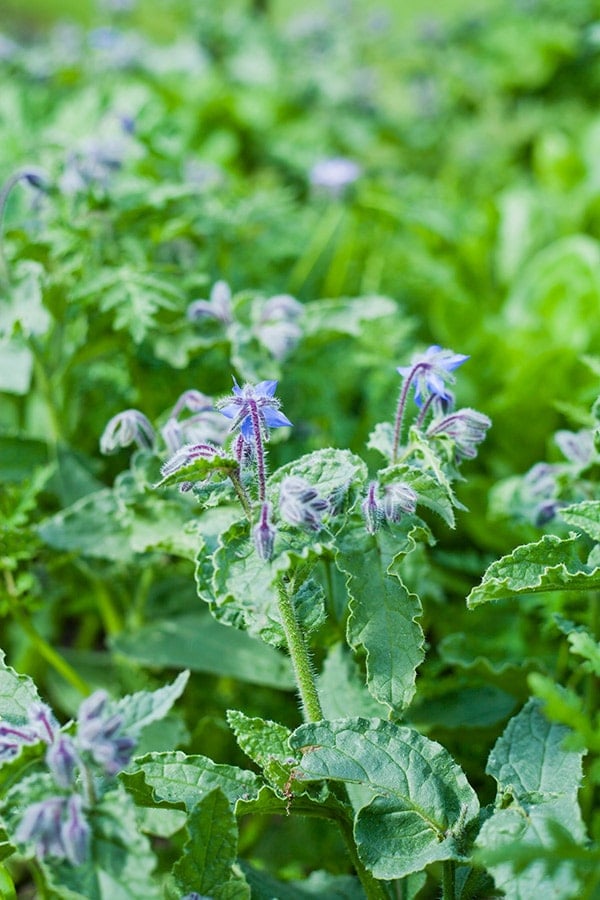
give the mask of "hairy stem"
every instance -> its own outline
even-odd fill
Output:
[[[263,440],[263,436],[258,408],[255,400],[249,400],[248,404],[252,426],[256,456],[257,468],[258,496],[260,502],[264,503],[266,495],[266,481],[265,458]]]
[[[230,471],[228,474],[238,498],[239,499],[245,514],[249,522],[252,522],[252,508],[246,492],[241,482],[238,469],[238,471]]]
[[[279,609],[295,676],[296,682],[302,703],[305,721],[314,722],[322,719],[323,715],[316,687],[312,665],[307,644],[297,619],[293,604],[293,581],[287,583],[280,579],[277,586],[278,590]]]
[[[397,461],[399,447],[401,438],[407,399],[409,389],[415,375],[420,367],[417,363],[405,378],[399,397],[396,410],[392,451],[392,464]]]

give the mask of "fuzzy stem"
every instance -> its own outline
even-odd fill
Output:
[[[421,427],[430,408],[431,408],[435,395],[431,394],[427,399],[420,411],[420,412],[415,423],[418,429]]]
[[[305,722],[315,722],[321,720],[323,715],[317,691],[311,662],[308,647],[296,616],[292,600],[293,590],[293,582],[284,583],[282,578],[277,583],[278,593],[278,605],[295,676],[296,682],[302,703]]]
[[[421,366],[421,364],[416,364],[405,379],[400,394],[396,411],[392,452],[392,464],[397,461],[399,445],[401,437],[407,398],[409,389],[415,375]]]
[[[252,510],[249,499],[240,479],[239,470],[231,471],[228,474],[246,516],[249,522],[252,522]]]
[[[261,503],[264,503],[266,496],[266,485],[265,458],[263,442],[263,436],[258,408],[255,400],[249,399],[248,404],[252,426],[255,446],[256,450],[257,474],[258,488],[258,498]]]

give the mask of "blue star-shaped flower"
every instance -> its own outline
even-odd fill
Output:
[[[452,371],[466,361],[469,357],[462,354],[457,354],[433,344],[424,353],[414,356],[410,366],[398,367],[397,370],[400,375],[413,381],[415,389],[415,401],[418,406],[422,406],[426,399],[431,396],[447,404],[454,399],[446,385],[455,381]]]
[[[255,436],[254,421],[257,420],[263,437],[268,438],[268,429],[293,425],[290,421],[280,410],[280,401],[274,396],[278,381],[270,380],[261,382],[255,385],[246,384],[241,388],[234,379],[233,395],[218,402],[217,406],[223,415],[234,420],[231,427],[232,431],[239,428],[244,438],[251,441]]]

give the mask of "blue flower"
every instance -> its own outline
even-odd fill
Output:
[[[263,381],[255,385],[246,384],[241,388],[234,379],[233,397],[228,397],[218,402],[217,406],[223,415],[234,420],[231,427],[232,431],[239,428],[243,436],[247,440],[257,439],[257,429],[264,440],[268,439],[268,429],[293,425],[280,410],[280,401],[274,396],[278,381]]]
[[[435,398],[446,404],[453,402],[453,395],[447,388],[448,383],[452,384],[456,381],[452,372],[469,358],[467,355],[457,354],[450,350],[446,350],[436,345],[432,345],[424,353],[415,355],[411,361],[411,365],[397,368],[398,373],[408,380],[413,382],[415,387],[415,401],[419,407],[430,397]]]

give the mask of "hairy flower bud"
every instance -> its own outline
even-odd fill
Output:
[[[200,299],[195,301],[190,304],[187,310],[187,319],[192,322],[207,318],[212,318],[224,325],[228,325],[232,323],[233,319],[232,306],[231,302],[232,296],[230,286],[224,281],[217,281],[212,288],[210,295],[209,300]]]
[[[67,788],[73,785],[76,770],[80,765],[80,761],[72,738],[68,735],[64,734],[60,734],[52,744],[50,744],[46,753],[46,763],[57,785],[63,788]]]
[[[80,705],[78,716],[77,745],[81,750],[89,752],[96,763],[101,766],[108,775],[115,775],[129,763],[137,740],[121,732],[123,717],[118,713],[111,713],[107,711],[108,696],[105,691],[100,690],[95,692]]]
[[[277,532],[270,520],[271,507],[270,503],[266,502],[262,504],[259,523],[255,527],[253,531],[253,538],[256,551],[260,559],[266,562],[270,561],[273,554],[274,542]]]
[[[111,418],[107,424],[100,440],[100,451],[106,455],[115,452],[134,443],[140,448],[153,449],[155,441],[155,432],[148,419],[140,411],[133,409],[128,409]]]
[[[469,408],[463,408],[439,420],[434,421],[427,430],[427,436],[446,436],[454,440],[456,461],[459,462],[467,458],[474,458],[477,454],[477,447],[485,438],[487,430],[491,425],[491,420],[483,414]]]
[[[279,507],[281,518],[291,525],[305,527],[318,532],[322,526],[322,517],[329,507],[328,501],[320,497],[316,489],[305,479],[298,476],[288,476],[282,480],[280,492]]]
[[[74,866],[82,864],[86,859],[89,851],[90,829],[84,814],[82,797],[76,793],[69,796],[53,796],[28,806],[15,832],[15,842],[25,844],[33,844],[35,855],[40,859],[51,857],[68,860]]]

